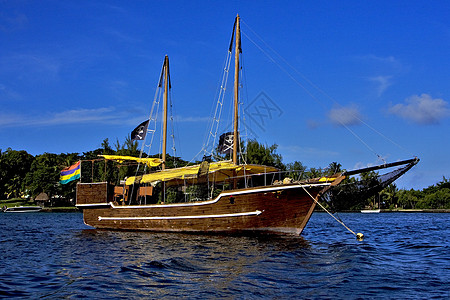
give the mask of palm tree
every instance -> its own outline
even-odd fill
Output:
[[[310,168],[309,172],[307,172],[307,177],[312,179],[313,178],[317,178],[322,177],[323,173],[322,169],[320,168]]]
[[[293,178],[297,180],[300,180],[305,179],[306,175],[305,173],[306,167],[301,162],[297,161],[296,161],[292,163],[288,163],[286,166],[288,171],[291,171],[288,173],[288,177]]]
[[[396,185],[394,184],[390,184],[390,185],[381,191],[379,196],[380,196],[383,201],[386,205],[388,207],[393,206],[397,204],[397,199],[396,194],[398,190]]]
[[[342,172],[342,165],[340,163],[336,162],[333,162],[329,164],[326,170],[326,175],[331,175],[336,174]]]

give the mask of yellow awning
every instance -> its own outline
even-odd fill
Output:
[[[147,164],[147,166],[151,167],[155,167],[160,165],[163,161],[159,158],[141,158],[129,156],[111,155],[98,155],[102,157],[103,157],[107,160],[113,160],[117,162],[122,163],[125,161],[135,161],[141,163]]]
[[[259,165],[236,165],[228,161],[224,161],[220,162],[211,162],[209,165],[209,180],[222,181],[230,177],[247,175],[278,171],[278,169],[274,167]],[[183,180],[193,180],[197,179],[200,165],[195,165],[179,168],[169,169],[152,173],[137,177],[131,177],[126,180],[126,184],[130,185],[134,183],[148,183],[160,181]]]

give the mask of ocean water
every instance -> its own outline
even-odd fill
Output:
[[[95,230],[83,224],[81,213],[42,213],[0,214],[0,298],[43,299],[79,298],[100,299],[157,299],[162,298],[217,299],[290,299],[381,299],[386,298],[409,299],[450,299],[450,214],[416,213],[338,214],[348,227],[365,235],[365,240],[359,241],[326,213],[315,213],[301,237],[200,235],[107,231]]]

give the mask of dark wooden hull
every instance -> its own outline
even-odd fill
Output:
[[[175,232],[224,232],[232,233],[254,231],[272,233],[283,233],[300,234],[306,225],[315,207],[315,202],[311,197],[315,196],[329,184],[300,185],[296,184],[272,186],[225,191],[213,200],[207,201],[170,204],[138,205],[133,206],[125,205],[114,205],[110,197],[111,189],[107,183],[90,184],[80,183],[77,187],[77,206],[83,210],[85,224],[101,229],[140,230]]]

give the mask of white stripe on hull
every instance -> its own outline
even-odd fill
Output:
[[[103,217],[99,216],[98,219],[99,221],[106,220],[165,220],[188,219],[192,219],[215,218],[234,217],[259,215],[263,212],[257,210],[253,212],[236,213],[232,214],[209,215],[184,216],[177,216],[167,217],[163,216],[157,217],[159,216],[151,217]]]

